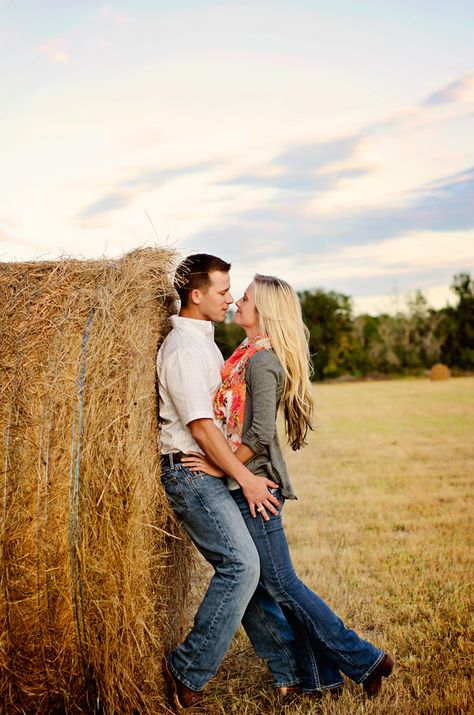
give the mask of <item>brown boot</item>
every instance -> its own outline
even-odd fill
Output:
[[[170,699],[178,711],[187,708],[200,705],[203,701],[202,692],[193,691],[178,680],[169,668],[166,658],[164,656],[162,663],[162,667],[163,675],[167,683]]]
[[[281,686],[274,688],[273,692],[276,697],[280,700],[284,700],[296,695],[301,694],[302,690],[300,686]]]
[[[363,682],[363,687],[368,697],[375,697],[380,692],[382,685],[382,677],[389,677],[393,670],[394,662],[392,658],[389,654],[385,654],[382,659],[373,671]]]

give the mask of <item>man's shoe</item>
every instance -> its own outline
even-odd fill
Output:
[[[202,693],[191,690],[177,679],[169,668],[166,658],[164,656],[162,663],[162,667],[163,675],[168,686],[170,699],[178,711],[187,708],[200,705],[203,700]]]
[[[293,695],[301,694],[302,690],[301,686],[281,686],[274,688],[273,692],[274,692],[275,696],[282,700],[286,699]]]
[[[394,662],[392,658],[389,654],[385,654],[383,658],[373,671],[363,682],[363,687],[368,697],[375,697],[380,692],[382,685],[382,677],[389,677],[393,670]]]

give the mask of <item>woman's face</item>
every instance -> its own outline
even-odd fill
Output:
[[[236,302],[237,310],[234,317],[235,323],[242,327],[246,332],[252,336],[258,333],[259,324],[258,313],[255,306],[254,297],[254,285],[252,281],[245,291],[243,296]]]

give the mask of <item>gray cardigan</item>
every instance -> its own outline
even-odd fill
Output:
[[[248,446],[255,454],[245,465],[254,473],[266,476],[279,484],[284,497],[288,499],[296,499],[283,457],[277,433],[276,420],[279,404],[283,393],[285,377],[284,370],[272,350],[265,349],[257,352],[248,360],[246,368],[246,400],[243,430],[242,443]]]

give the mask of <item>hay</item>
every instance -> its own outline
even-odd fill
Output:
[[[0,264],[1,354],[0,462],[2,471],[0,511],[2,526],[0,577],[0,711],[11,713],[160,713],[164,711],[160,661],[162,653],[174,644],[183,609],[189,576],[190,551],[161,490],[157,441],[155,355],[175,299],[169,277],[175,255],[164,249],[134,251],[120,260],[40,262]]]
[[[430,371],[430,379],[433,381],[440,381],[449,379],[451,377],[451,373],[449,368],[446,364],[438,363],[433,365]]]

